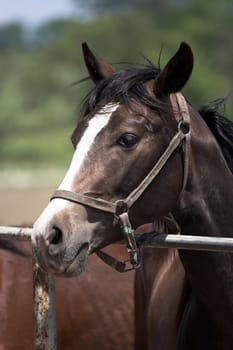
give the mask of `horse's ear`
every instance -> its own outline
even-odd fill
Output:
[[[184,86],[188,80],[191,74],[193,67],[193,54],[191,49],[189,45],[183,42],[174,56],[170,60],[165,67],[159,74],[154,83],[154,92],[157,97],[162,97],[171,93],[175,93],[181,90]]]
[[[115,70],[112,66],[97,58],[89,48],[87,44],[88,43],[82,43],[83,54],[86,66],[90,75],[91,79],[96,83],[114,73]]]

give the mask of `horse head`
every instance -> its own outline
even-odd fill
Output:
[[[89,255],[105,246],[122,239],[122,233],[115,208],[131,194],[144,180],[166,151],[170,142],[177,135],[180,118],[179,105],[175,96],[184,86],[191,75],[193,64],[193,56],[190,47],[183,42],[176,53],[161,71],[153,66],[125,69],[117,71],[110,65],[99,59],[93,54],[86,44],[83,44],[84,59],[90,76],[96,86],[86,100],[85,113],[72,134],[72,142],[74,146],[74,154],[69,168],[59,188],[60,193],[73,193],[69,196],[55,195],[36,222],[33,242],[38,248],[38,259],[41,266],[46,270],[59,275],[72,276],[80,274],[84,269]],[[137,198],[130,205],[129,215],[132,225],[135,227],[162,217],[175,207],[184,183],[184,158],[182,142],[180,142],[157,174]]]

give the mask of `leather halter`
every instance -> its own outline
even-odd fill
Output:
[[[129,254],[130,262],[132,264],[132,268],[137,268],[139,265],[139,257],[133,229],[130,223],[128,213],[133,204],[137,201],[146,189],[160,172],[176,149],[181,145],[183,146],[184,158],[182,192],[186,186],[188,175],[190,139],[191,135],[189,110],[185,99],[181,93],[177,93],[170,96],[174,114],[178,120],[177,129],[176,133],[169,143],[166,149],[149,173],[135,189],[124,199],[118,200],[114,202],[107,201],[102,199],[96,198],[66,190],[56,190],[52,196],[51,199],[59,198],[107,212],[112,213],[118,218],[121,224],[121,228],[125,236],[127,249]],[[97,254],[104,260],[108,260],[108,258],[102,256],[107,253],[102,252]],[[118,270],[122,270],[121,266]],[[126,271],[130,269],[122,269]]]

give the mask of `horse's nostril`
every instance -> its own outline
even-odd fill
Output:
[[[62,232],[58,227],[54,226],[51,233],[49,241],[50,244],[54,244],[54,245],[58,244],[62,242]]]

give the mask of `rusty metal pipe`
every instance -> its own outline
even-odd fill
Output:
[[[36,254],[33,254],[33,289],[34,311],[34,321],[35,327],[34,332],[35,346],[35,350],[56,350],[56,322],[55,287],[54,279],[52,276],[45,273],[40,269],[38,264],[35,258]]]
[[[32,228],[24,227],[18,227],[4,226],[0,226],[0,239],[13,240],[24,240],[28,241],[31,240],[31,235],[33,230]]]
[[[34,319],[35,329],[34,333],[35,345],[35,350],[56,350],[56,319],[55,296],[55,285],[53,276],[47,274],[40,269],[36,258],[37,254],[37,248],[32,245],[32,258],[33,280],[33,289],[34,311]],[[24,227],[20,227],[0,226],[0,239],[30,241],[33,230],[32,228]]]

